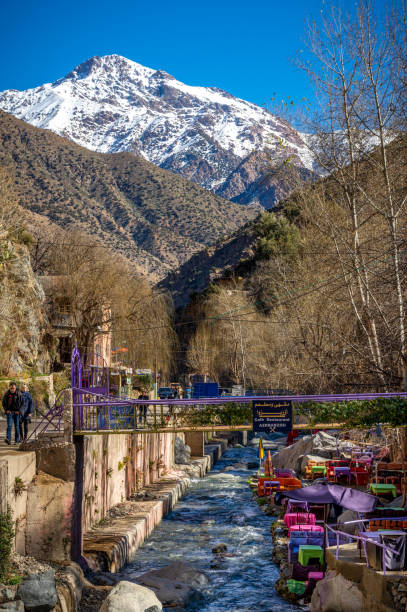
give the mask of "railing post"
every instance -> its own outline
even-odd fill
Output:
[[[63,423],[64,441],[72,443],[73,439],[73,394],[72,389],[68,389],[63,392],[62,398],[63,406]]]

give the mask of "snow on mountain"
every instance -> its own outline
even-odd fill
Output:
[[[267,151],[267,158],[277,164],[290,156],[296,165],[308,171],[312,171],[312,159],[298,132],[285,121],[260,107],[212,87],[188,86],[163,71],[150,69],[117,54],[88,59],[63,78],[26,91],[8,90],[0,93],[0,108],[35,126],[49,129],[92,150],[102,152],[131,151],[164,168],[180,174],[204,187],[221,193],[228,178],[228,198],[244,200],[242,191],[249,189],[246,175],[241,177],[239,168],[244,167],[247,175],[247,163],[241,164],[257,152]],[[255,177],[257,181],[262,171],[266,172],[266,161],[260,170],[257,158]],[[254,196],[245,199],[245,203],[263,203]]]

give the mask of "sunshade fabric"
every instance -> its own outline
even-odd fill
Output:
[[[358,512],[370,512],[375,508],[378,501],[376,497],[360,491],[334,484],[324,483],[317,483],[317,484],[292,491],[287,491],[277,492],[275,496],[275,502],[281,505],[281,500],[285,497],[292,500],[301,501],[318,504],[327,504],[332,503],[337,504],[344,508]]]

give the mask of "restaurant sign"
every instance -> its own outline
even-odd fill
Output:
[[[277,432],[287,434],[292,430],[292,400],[271,400],[255,400],[252,402],[253,418],[253,431],[261,433],[270,433]]]

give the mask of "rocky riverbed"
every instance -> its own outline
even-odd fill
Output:
[[[263,513],[252,497],[247,481],[255,468],[248,469],[248,465],[257,465],[257,449],[255,441],[251,447],[228,449],[209,475],[203,480],[195,479],[186,495],[154,531],[137,552],[132,562],[116,574],[100,575],[101,583],[105,580],[137,583],[151,589],[165,609],[208,612],[247,612],[257,610],[292,612],[298,607],[283,600],[276,592],[274,584],[279,577],[279,568],[273,561],[273,546],[270,530],[273,519]],[[278,444],[273,443],[273,449],[277,448]]]

